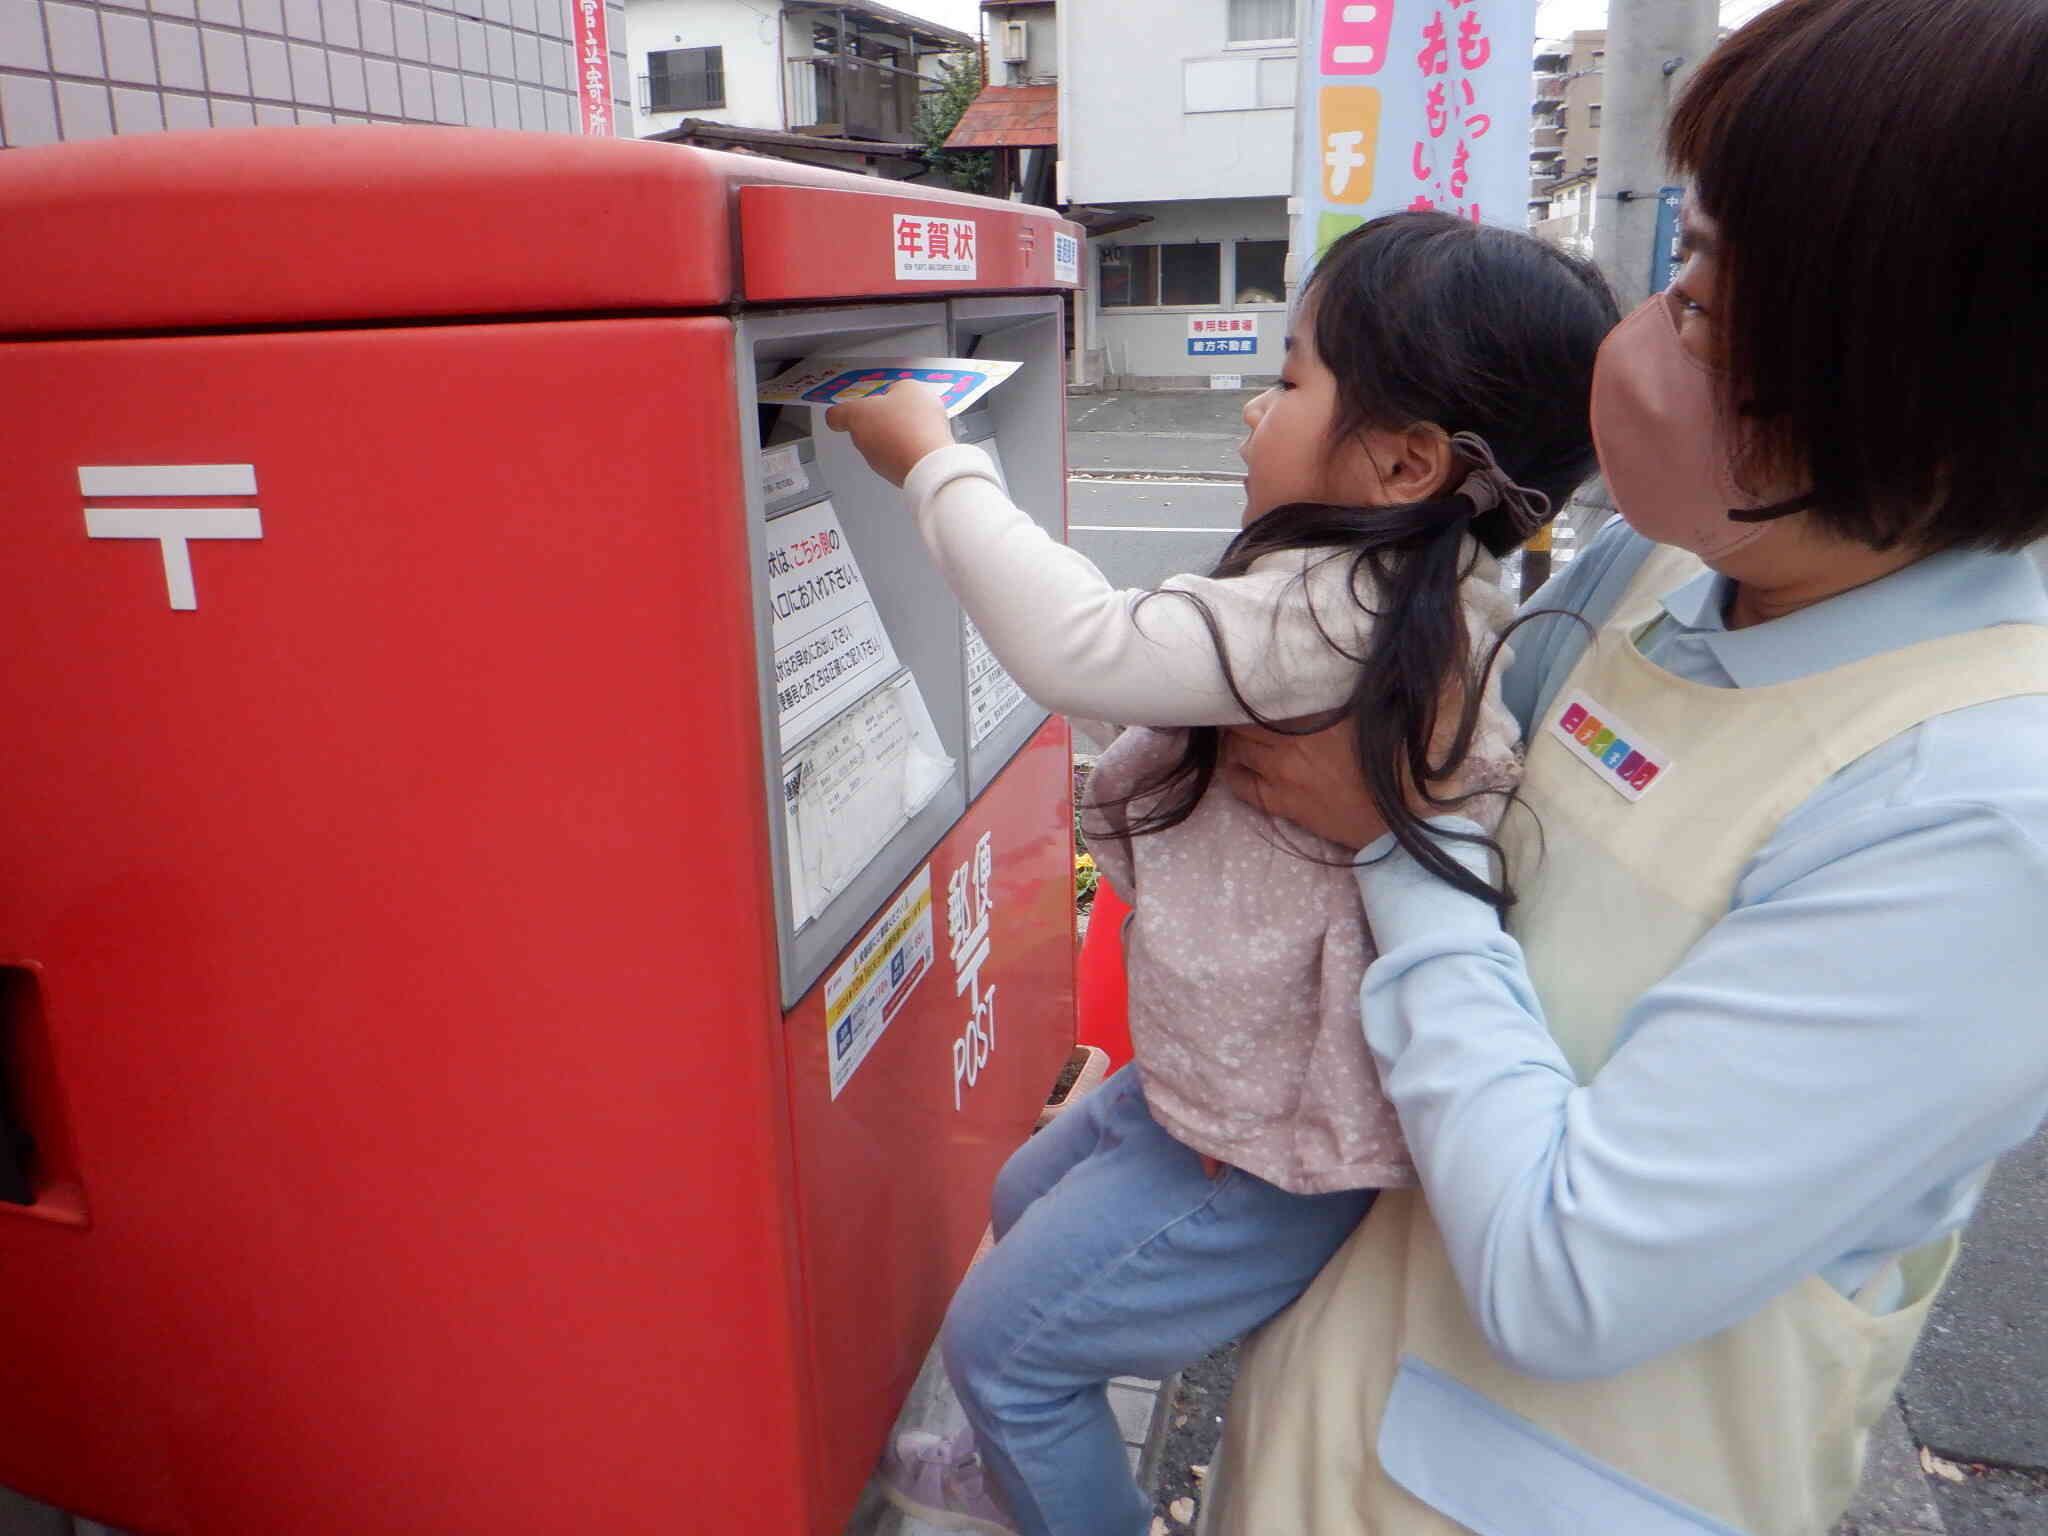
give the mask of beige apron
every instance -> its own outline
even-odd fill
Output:
[[[1565,1383],[1524,1377],[1498,1363],[1472,1320],[1423,1195],[1389,1191],[1302,1299],[1247,1344],[1203,1532],[1218,1536],[1685,1536],[1702,1531],[1761,1536],[1819,1536],[1852,1500],[1869,1430],[1884,1409],[1956,1250],[1953,1236],[1904,1256],[1881,1276],[1903,1304],[1876,1316],[1814,1275],[1732,1328],[1607,1379]],[[1542,818],[1542,856],[1527,812],[1512,813],[1501,830],[1523,894],[1511,924],[1562,1050],[1583,1082],[1606,1060],[1625,1010],[1726,913],[1736,879],[1781,821],[1835,771],[1923,719],[1977,703],[2048,690],[2048,628],[2009,625],[1930,641],[1810,677],[1753,689],[1720,689],[1679,680],[1641,657],[1633,641],[1662,612],[1659,597],[1701,569],[1690,555],[1660,548],[1646,559],[1611,618],[1531,732],[1524,796]],[[1552,726],[1572,721],[1570,745]]]

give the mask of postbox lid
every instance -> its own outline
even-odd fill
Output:
[[[762,183],[866,200],[880,189],[871,177],[662,143],[448,127],[297,126],[212,130],[81,141],[0,155],[0,333],[12,335],[722,307],[742,300],[737,203],[742,186]],[[892,204],[1000,209],[1015,207],[922,188],[892,189]],[[814,248],[824,245],[815,223],[798,237]]]

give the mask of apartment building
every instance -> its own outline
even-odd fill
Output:
[[[1187,387],[1222,375],[1253,384],[1277,376],[1286,323],[1284,276],[1293,163],[1297,56],[1293,0],[1122,0],[1116,5],[1069,4],[1060,12],[1059,115],[1061,200],[1090,231],[1084,314],[1077,317],[1089,374],[1117,387]]]
[[[1540,235],[1590,256],[1596,208],[1594,193],[1599,157],[1606,35],[1604,30],[1581,30],[1563,40],[1538,42],[1534,58],[1535,86],[1532,108],[1530,225]]]
[[[671,136],[685,123],[742,130],[730,140],[743,144],[754,134],[784,134],[810,139],[850,140],[907,147],[914,143],[918,99],[937,77],[941,58],[976,48],[975,37],[868,0],[630,0],[626,7],[626,48],[634,86],[632,127],[636,137]]]

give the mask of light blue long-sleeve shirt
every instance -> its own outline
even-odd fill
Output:
[[[1729,913],[1623,1018],[1614,1055],[1581,1084],[1548,1034],[1519,949],[1488,906],[1432,878],[1386,839],[1361,852],[1357,874],[1380,955],[1363,984],[1365,1028],[1473,1313],[1502,1359],[1533,1376],[1607,1375],[1729,1326],[1813,1273],[1881,1308],[1887,1261],[1966,1222],[1994,1158],[2034,1133],[2048,1107],[2048,696],[2024,697],[1951,712],[1906,732],[1834,775],[1785,821],[1741,873]],[[1801,677],[1940,635],[2002,623],[2048,624],[2048,592],[2027,556],[1950,551],[1786,617],[1731,633],[1721,622],[1727,581],[1708,572],[1672,591],[1644,648],[1651,661],[1696,684],[1746,688]],[[1617,521],[1527,607],[1570,609],[1599,627],[1651,546]],[[1523,628],[1503,694],[1526,733],[1584,650],[1586,631],[1563,619]],[[1600,964],[1599,936],[1588,934],[1584,964]]]

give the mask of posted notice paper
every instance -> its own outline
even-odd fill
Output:
[[[781,745],[786,750],[901,667],[832,504],[828,499],[768,521],[765,576],[771,608],[771,632]]]
[[[798,928],[817,915],[946,784],[955,765],[940,743],[914,679],[905,669],[826,724],[793,751],[786,749],[782,765],[785,819],[794,923]]]

